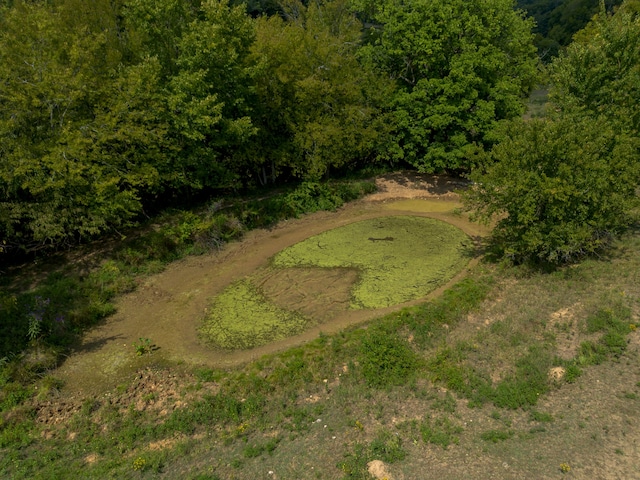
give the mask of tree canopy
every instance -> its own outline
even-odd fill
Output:
[[[484,219],[497,218],[497,223],[493,231],[494,243],[500,255],[516,263],[524,262],[562,264],[576,260],[599,251],[628,226],[632,217],[628,214],[637,201],[633,179],[638,177],[637,157],[640,139],[617,131],[603,118],[577,117],[565,115],[555,119],[536,119],[529,122],[518,121],[510,124],[505,139],[491,150],[491,163],[485,171],[478,170],[471,177],[476,183],[466,194],[467,204],[476,210],[476,215]]]
[[[522,113],[522,99],[534,81],[536,65],[529,21],[523,19],[508,0],[437,3],[420,0],[375,4],[330,0],[304,3],[293,0],[276,5],[262,0],[249,5],[225,0],[97,0],[89,4],[80,0],[12,1],[0,6],[0,240],[4,251],[27,250],[72,243],[136,223],[147,208],[205,191],[220,191],[294,180],[312,180],[378,162],[409,164],[423,171],[468,171],[478,153],[493,144],[497,123]],[[368,34],[358,18],[370,18],[376,22]]]
[[[501,254],[517,262],[532,261],[562,264],[601,250],[613,238],[632,223],[634,209],[639,205],[638,190],[640,182],[640,19],[633,9],[624,6],[614,16],[602,11],[550,67],[552,86],[550,97],[552,104],[547,119],[513,123],[508,130],[504,141],[494,147],[484,168],[474,173],[475,186],[468,192],[467,202],[482,219],[498,218],[493,238]]]
[[[380,24],[380,31],[373,34],[370,43],[363,47],[361,54],[381,72],[397,81],[397,91],[393,97],[396,134],[394,149],[395,158],[404,161],[425,172],[471,168],[477,153],[494,142],[494,132],[499,121],[520,116],[524,110],[523,98],[527,95],[535,81],[537,63],[531,35],[532,22],[514,10],[511,0],[500,0],[489,2],[483,0],[438,2],[427,0],[413,0],[402,2],[389,0],[361,6]]]
[[[525,11],[535,19],[536,24],[534,29],[536,45],[540,56],[545,62],[549,62],[560,53],[562,49],[570,44],[574,35],[586,26],[592,18],[600,9],[600,0],[517,0],[517,6]],[[606,10],[611,12],[623,0],[605,0]]]

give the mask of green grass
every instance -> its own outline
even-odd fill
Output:
[[[483,432],[480,437],[485,441],[495,443],[502,442],[511,438],[515,433],[511,430],[488,430],[490,431]]]
[[[387,329],[373,327],[366,332],[361,341],[360,351],[358,357],[362,374],[369,386],[378,387],[386,387],[405,384],[416,372],[419,366],[419,358],[406,341],[395,335]]]
[[[369,444],[363,444],[357,443],[354,447],[353,451],[346,453],[343,461],[339,462],[337,466],[344,474],[343,479],[357,479],[368,480],[371,478],[367,472],[367,463],[373,460],[379,460],[388,463],[392,463],[403,460],[407,454],[406,450],[402,447],[402,440],[399,435],[393,433],[383,428]]]
[[[453,420],[447,417],[440,417],[435,419],[427,418],[420,424],[420,431],[423,442],[437,445],[445,449],[452,444],[459,444],[459,434],[463,433],[463,428]]]
[[[640,312],[640,237],[627,236],[609,258],[595,259],[550,274],[492,265],[476,266],[468,277],[434,300],[375,320],[363,328],[351,328],[334,335],[323,335],[308,344],[228,370],[194,367],[192,375],[185,374],[174,404],[164,412],[151,409],[137,411],[134,403],[126,404],[129,384],[86,400],[67,423],[46,426],[36,422],[36,411],[28,401],[45,387],[53,393],[44,400],[59,401],[60,385],[46,376],[35,383],[16,381],[18,362],[6,361],[0,375],[0,477],[17,479],[78,478],[160,478],[219,479],[268,478],[271,470],[280,478],[312,479],[321,478],[369,479],[367,461],[383,459],[400,478],[423,478],[426,458],[430,474],[462,479],[470,467],[509,464],[509,472],[528,478],[551,478],[558,475],[558,466],[569,459],[575,476],[579,476],[598,442],[607,440],[613,454],[617,440],[624,439],[637,415],[637,354],[629,351],[627,341]],[[618,391],[601,398],[593,378],[621,382]],[[575,355],[559,356],[563,333],[577,337]],[[549,380],[550,367],[566,367],[564,381]],[[558,330],[553,314],[562,309],[571,310]],[[99,273],[106,289],[111,288],[110,272],[117,263]],[[164,366],[166,376],[180,376],[181,367]],[[143,391],[147,398],[157,400],[163,392]],[[623,420],[617,426],[610,420],[612,412]],[[150,448],[161,441],[167,442],[165,448]],[[9,310],[15,308],[10,297],[5,297]],[[632,456],[614,455],[620,462]]]

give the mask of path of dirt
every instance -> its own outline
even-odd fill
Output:
[[[101,390],[115,384],[140,367],[140,359],[136,359],[132,344],[143,338],[149,338],[158,348],[152,355],[156,360],[220,367],[232,366],[315,339],[321,332],[330,333],[425,299],[385,309],[337,312],[332,319],[299,335],[252,350],[231,353],[214,351],[201,343],[197,336],[197,328],[211,299],[233,281],[245,277],[264,265],[277,252],[310,236],[360,220],[390,215],[418,215],[444,220],[460,228],[476,240],[485,233],[481,226],[469,223],[465,216],[452,212],[460,203],[454,189],[464,186],[461,182],[448,178],[396,173],[377,179],[379,191],[359,201],[350,203],[336,212],[320,212],[297,219],[284,221],[270,229],[250,231],[242,241],[232,243],[219,252],[185,259],[172,264],[162,273],[146,278],[136,291],[122,297],[116,303],[117,313],[86,334],[79,348],[70,355],[56,373],[72,391],[90,391],[100,386]],[[447,284],[429,295],[434,297],[462,276],[464,271]]]

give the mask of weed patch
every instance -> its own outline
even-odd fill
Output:
[[[536,405],[541,395],[545,394],[549,389],[548,371],[553,362],[553,358],[548,348],[537,345],[533,345],[524,357],[516,361],[516,371],[515,375],[508,377],[496,385],[491,399],[496,407],[515,409],[517,408]]]
[[[371,478],[367,470],[367,463],[373,460],[380,460],[387,463],[391,463],[403,460],[407,454],[402,445],[402,439],[397,435],[382,428],[372,442],[368,445],[359,443],[355,444],[353,452],[346,453],[343,461],[338,463],[338,467],[344,474],[343,479],[351,479],[368,480]]]
[[[423,442],[441,446],[445,450],[450,444],[459,444],[459,434],[463,432],[463,428],[459,425],[457,425],[447,417],[432,418],[426,417],[420,425],[420,431]]]
[[[407,382],[409,378],[415,374],[419,365],[418,357],[410,347],[407,342],[397,336],[390,333],[381,328],[371,327],[363,337],[359,357],[360,367],[363,375],[368,385],[376,387],[388,387],[394,385],[401,385]]]
[[[512,430],[490,430],[482,433],[480,436],[484,441],[495,443],[505,441],[513,437],[514,433]]]
[[[274,438],[264,443],[253,443],[245,447],[243,451],[243,456],[246,458],[253,458],[258,457],[266,453],[270,455],[274,452],[280,440],[279,438]]]

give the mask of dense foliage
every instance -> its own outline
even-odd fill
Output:
[[[70,244],[136,223],[144,212],[200,192],[230,190],[270,183],[318,179],[375,162],[405,161],[426,171],[468,169],[476,152],[491,144],[496,120],[517,116],[534,73],[530,28],[506,0],[493,5],[476,2],[437,7],[421,0],[382,4],[376,13],[380,35],[363,35],[361,21],[368,7],[339,0],[309,2],[230,4],[225,0],[98,0],[89,4],[79,0],[15,1],[0,6],[0,241],[4,252]]]
[[[571,43],[574,34],[584,28],[587,24],[600,10],[600,0],[517,0],[517,6],[525,11],[535,19],[536,25],[533,31],[536,35],[535,42],[541,57],[544,61],[550,61],[565,47]],[[612,11],[614,7],[620,4],[622,0],[605,0],[605,6],[608,11]]]
[[[638,204],[638,188],[640,184],[640,70],[640,16],[623,8],[614,15],[601,14],[578,36],[576,41],[551,66],[553,108],[551,116],[544,120],[513,124],[509,129],[506,140],[492,150],[486,170],[474,172],[473,178],[477,183],[467,196],[468,203],[484,218],[498,217],[494,238],[502,254],[518,262],[533,260],[561,264],[598,251],[633,221],[632,213]]]
[[[520,116],[525,110],[521,98],[528,93],[536,77],[536,59],[531,34],[532,23],[515,11],[511,0],[434,2],[429,0],[402,2],[389,0],[369,5],[366,9],[381,26],[380,31],[373,34],[370,42],[362,50],[362,56],[386,75],[396,80],[397,90],[393,98],[394,120],[397,132],[394,142],[394,156],[425,172],[460,169],[467,170],[472,167],[477,153],[493,143],[496,125],[499,120]]]
[[[468,201],[484,218],[499,217],[493,235],[502,255],[518,263],[526,261],[560,264],[575,260],[585,255],[599,251],[631,221],[628,213],[635,199],[635,185],[630,179],[637,178],[637,154],[640,143],[637,138],[619,134],[604,120],[564,116],[554,120],[546,119],[515,123],[510,126],[507,138],[491,151],[493,163],[484,173],[476,173],[471,177],[479,183],[468,193]]]
[[[640,129],[640,16],[626,5],[614,15],[601,14],[583,31],[576,36],[576,40],[551,66],[551,79],[553,87],[550,93],[551,100],[564,113],[594,116],[603,116],[610,122],[616,125],[616,129],[638,136]]]

